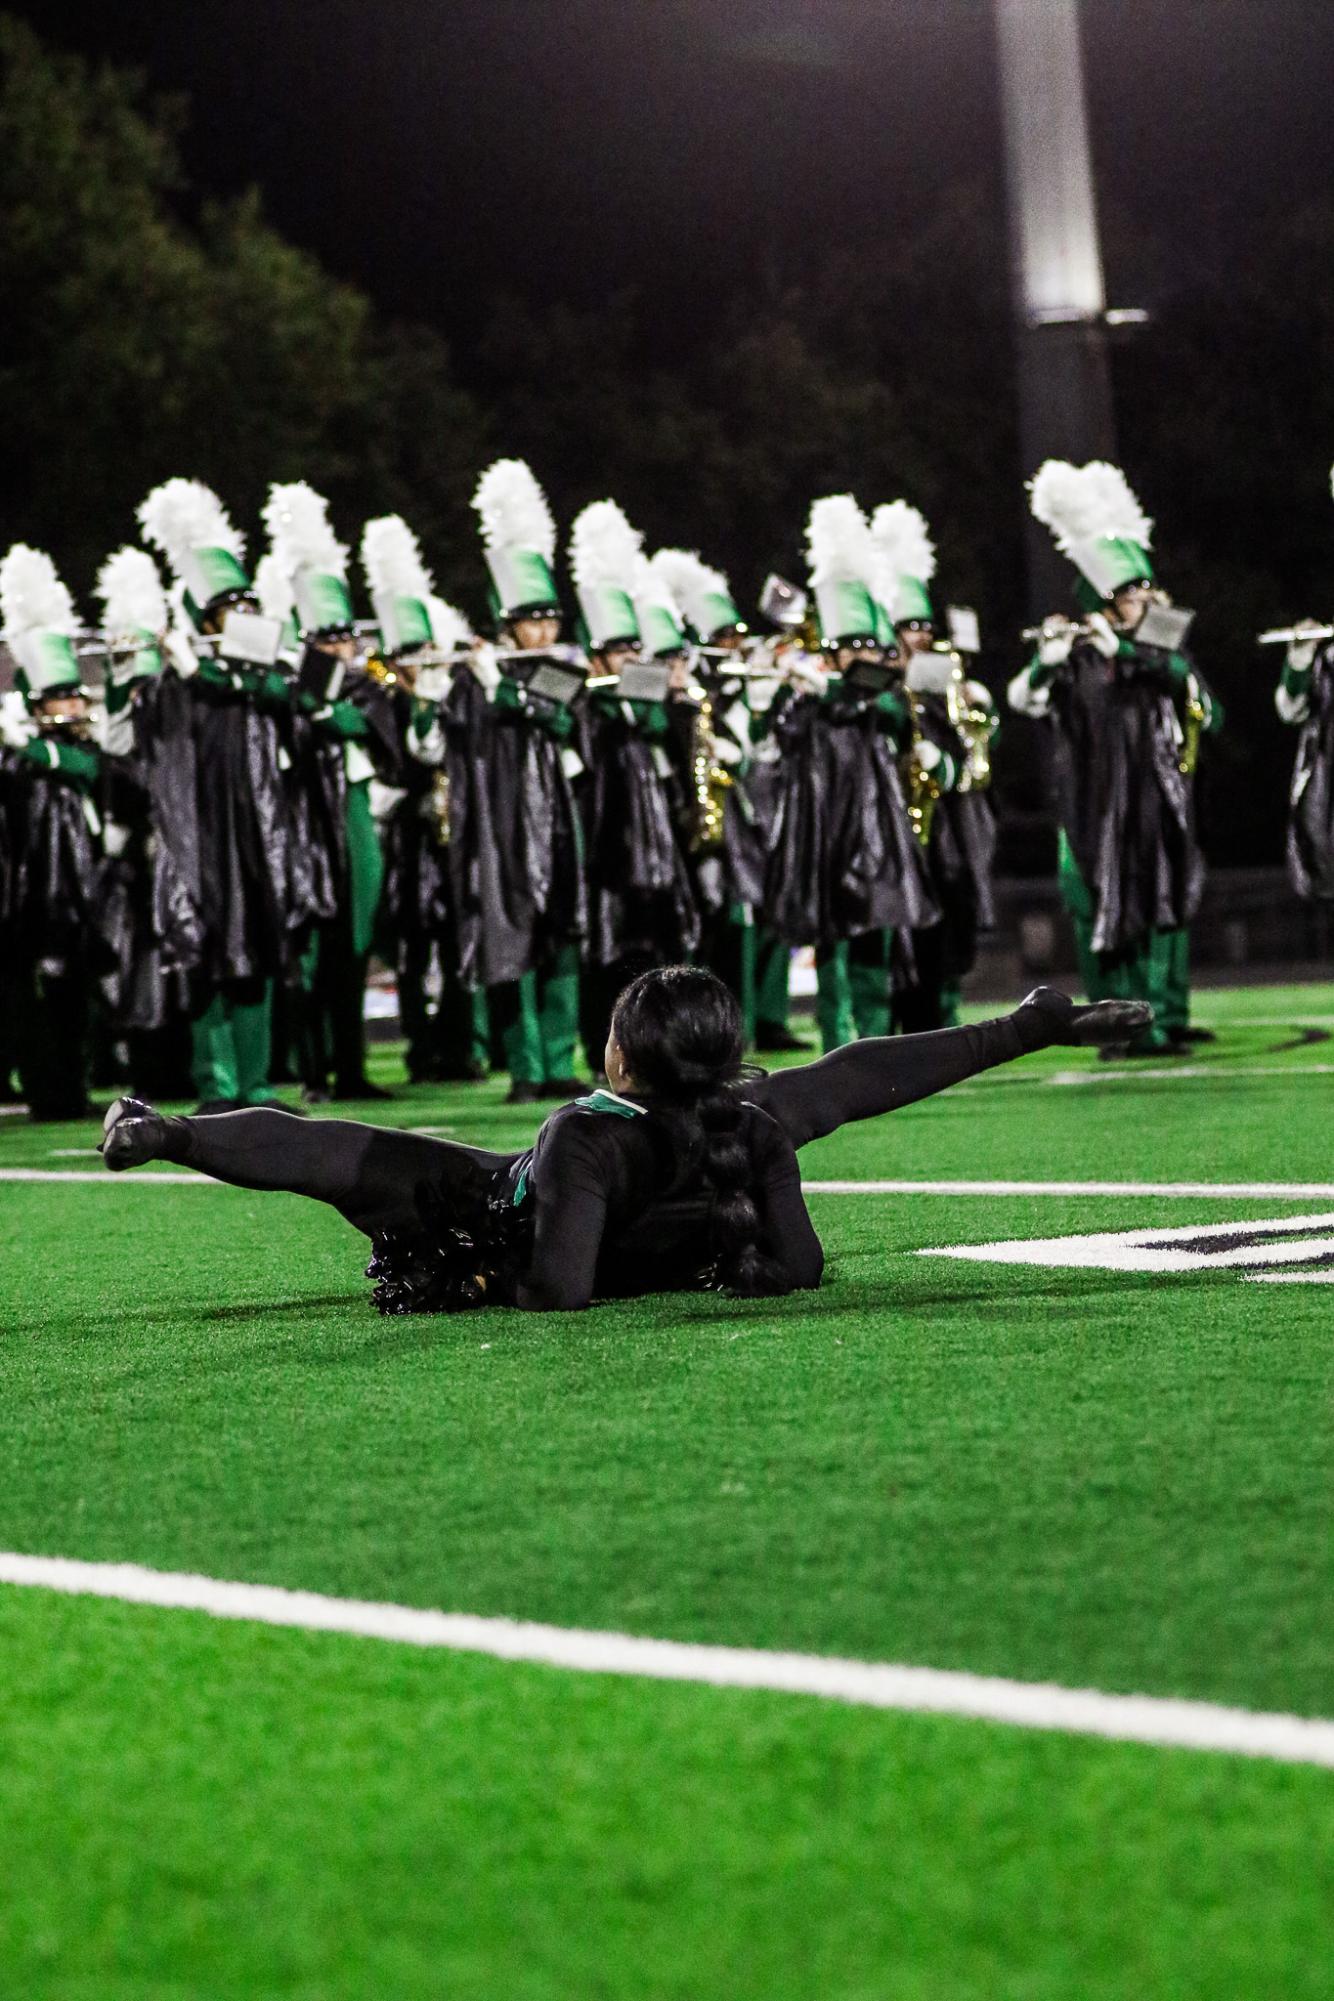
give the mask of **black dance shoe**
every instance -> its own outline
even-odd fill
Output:
[[[504,1101],[505,1105],[518,1106],[526,1106],[539,1102],[543,1095],[542,1087],[532,1082],[518,1081],[512,1083]]]
[[[113,1102],[103,1119],[103,1138],[98,1148],[109,1171],[118,1172],[164,1156],[166,1125],[164,1118],[150,1104],[132,1097],[120,1097]]]
[[[1216,1043],[1217,1039],[1216,1032],[1192,1025],[1168,1031],[1169,1039],[1176,1046],[1186,1048],[1197,1045]]]
[[[1094,1046],[1104,1044],[1128,1044],[1151,1026],[1154,1016],[1153,1008],[1145,1002],[1110,1000],[1080,1006],[1056,988],[1038,987],[1020,1005],[1035,1010],[1045,1018],[1054,1044],[1065,1046]]]
[[[759,1023],[756,1028],[755,1047],[759,1053],[784,1053],[809,1052],[813,1044],[798,1036],[785,1024],[769,1024]]]

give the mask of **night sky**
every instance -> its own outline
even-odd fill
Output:
[[[257,181],[275,224],[390,311],[425,318],[466,344],[494,290],[586,305],[623,284],[644,287],[688,328],[727,287],[763,274],[791,282],[822,243],[845,247],[909,231],[956,185],[989,187],[999,210],[1000,146],[989,0],[492,0],[247,0],[23,6],[13,8],[64,46],[133,63],[193,100],[185,161],[197,191],[226,194]],[[1085,42],[1111,304],[1155,305],[1174,284],[1242,262],[1273,219],[1334,175],[1334,9],[1323,0],[1084,0]]]

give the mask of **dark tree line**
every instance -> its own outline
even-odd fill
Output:
[[[433,327],[392,322],[267,224],[257,192],[228,203],[201,201],[183,181],[177,148],[187,106],[151,93],[142,77],[57,51],[12,17],[0,16],[0,427],[0,547],[19,536],[50,547],[84,601],[102,556],[133,533],[133,508],[156,480],[186,472],[212,483],[251,535],[270,480],[306,477],[329,495],[341,533],[353,541],[368,514],[400,509],[419,531],[444,591],[480,619],[483,581],[468,498],[480,466],[499,451],[530,457],[563,523],[587,500],[614,493],[652,543],[684,540],[727,568],[745,600],[772,567],[799,577],[805,510],[818,492],[853,489],[867,506],[902,493],[924,508],[942,552],[941,595],[977,605],[992,643],[986,670],[997,684],[1021,662],[1023,477],[1014,426],[1003,220],[995,188],[951,188],[913,239],[827,254],[807,269],[789,245],[785,272],[737,282],[701,326],[674,320],[672,299],[610,296],[596,312],[497,296],[457,355]],[[1272,715],[1275,658],[1256,654],[1254,632],[1303,609],[1334,610],[1334,511],[1326,472],[1334,453],[1334,300],[1322,278],[1334,261],[1334,203],[1324,198],[1273,235],[1247,268],[1180,292],[1114,361],[1125,464],[1157,523],[1161,569],[1180,600],[1199,607],[1198,651],[1228,707],[1229,732],[1209,747],[1204,829],[1216,860],[1243,863],[1278,857],[1291,744]],[[1008,802],[1022,817],[1035,809],[1031,758],[1016,758]],[[1018,842],[1012,860],[1040,863],[1042,849]]]

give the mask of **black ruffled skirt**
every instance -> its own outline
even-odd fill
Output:
[[[466,1176],[419,1184],[415,1192],[418,1225],[377,1233],[365,1275],[374,1282],[373,1300],[381,1315],[456,1313],[514,1301],[519,1274],[526,1268],[532,1253],[534,1203],[523,1198],[523,1158],[512,1167],[488,1173],[478,1168]]]

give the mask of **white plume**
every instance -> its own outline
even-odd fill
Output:
[[[254,578],[255,593],[264,616],[285,622],[294,610],[294,598],[289,569],[277,550],[269,550],[260,560],[256,567]]]
[[[668,574],[656,556],[651,560],[641,552],[637,556],[633,575],[632,596],[642,619],[642,608],[654,606],[665,610],[679,627],[683,622],[684,611],[681,602],[673,588]]]
[[[194,548],[215,547],[227,550],[242,564],[245,556],[245,540],[232,523],[217,495],[200,481],[174,477],[153,490],[138,509],[137,518],[145,538],[165,555],[173,570],[179,571],[183,560]]]
[[[165,631],[170,621],[166,595],[157,565],[147,551],[131,546],[123,546],[106,559],[98,573],[95,590],[103,605],[103,630],[109,637],[144,630],[156,636]]]
[[[374,519],[365,524],[361,545],[361,560],[372,596],[402,596],[425,600],[433,594],[433,578],[424,565],[417,539],[401,516],[391,515]]]
[[[556,526],[544,493],[527,463],[517,459],[499,459],[480,476],[472,503],[480,519],[484,540],[489,548],[517,547],[537,550],[550,565],[555,559]]]
[[[617,588],[629,591],[633,586],[636,561],[642,550],[642,537],[630,524],[618,504],[611,500],[602,500],[586,506],[573,523],[570,548],[571,567],[577,586],[581,589]]]
[[[425,600],[428,610],[434,642],[440,650],[451,651],[466,648],[471,642],[472,634],[467,620],[454,606],[433,593],[427,593]]]
[[[1032,515],[1050,529],[1061,552],[1069,555],[1075,546],[1102,537],[1126,538],[1145,548],[1150,547],[1153,524],[1144,512],[1120,468],[1100,460],[1078,467],[1066,461],[1046,460],[1029,484]]]
[[[77,629],[71,593],[59,577],[49,554],[21,543],[15,543],[0,562],[0,616],[6,636],[16,636],[35,628],[45,628],[71,634]]]
[[[337,538],[328,519],[327,500],[304,481],[272,485],[262,513],[274,554],[290,577],[302,566],[341,577],[345,575],[349,551]]]
[[[901,499],[877,506],[871,518],[870,531],[877,559],[892,577],[912,577],[925,584],[934,576],[936,568],[936,551],[923,514],[906,501]]]
[[[808,558],[812,582],[819,583],[854,579],[867,582],[873,567],[873,552],[868,524],[854,496],[845,494],[825,497],[814,501],[808,518],[807,533]]]
[[[712,594],[731,598],[730,586],[724,573],[704,563],[698,553],[667,546],[657,551],[652,559],[654,569],[660,573],[690,623],[704,636],[709,617],[704,601]]]

